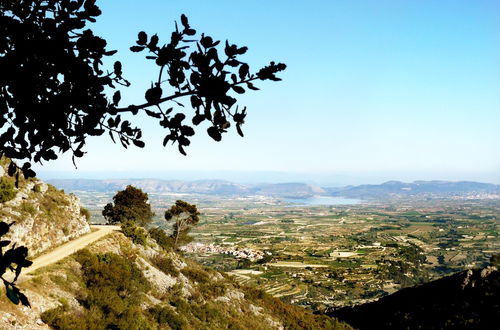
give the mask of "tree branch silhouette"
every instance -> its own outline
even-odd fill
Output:
[[[25,163],[20,167],[12,162],[9,173],[13,175],[21,169],[27,178],[35,175],[30,162],[40,163],[57,159],[59,153],[71,152],[73,159],[83,157],[87,136],[100,136],[107,132],[115,143],[119,141],[126,148],[131,144],[141,148],[146,144],[142,139],[142,131],[129,120],[122,120],[120,115],[124,113],[135,115],[140,111],[157,120],[160,127],[167,130],[163,143],[177,144],[179,152],[186,155],[185,147],[190,146],[190,137],[195,134],[194,128],[204,121],[208,122],[207,134],[216,141],[220,141],[233,122],[239,135],[244,136],[241,127],[246,116],[246,108],[235,107],[237,94],[245,93],[246,89],[259,90],[252,83],[257,80],[281,80],[275,75],[287,67],[283,64],[274,62],[252,74],[247,63],[240,61],[239,57],[247,52],[248,48],[235,45],[226,41],[224,45],[205,34],[198,35],[190,25],[186,16],[182,15],[169,39],[162,46],[157,33],[149,37],[144,31],[139,32],[136,43],[130,50],[137,53],[147,51],[146,60],[153,61],[159,69],[158,76],[144,94],[146,103],[120,106],[122,88],[130,87],[130,82],[124,78],[121,62],[115,61],[111,72],[103,69],[103,59],[114,55],[118,51],[106,49],[108,42],[84,27],[102,13],[94,0],[36,0],[14,1],[0,0],[0,68],[2,75],[0,87],[0,154]],[[192,113],[182,104],[188,97]],[[161,108],[170,102],[168,109]],[[192,123],[185,120],[189,115]],[[224,54],[221,60],[219,53]]]

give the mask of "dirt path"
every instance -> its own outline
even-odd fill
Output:
[[[108,234],[114,231],[120,230],[120,226],[98,225],[90,227],[93,229],[97,229],[97,230],[79,237],[64,244],[45,254],[43,254],[32,260],[33,264],[22,271],[22,275],[28,275],[38,269],[47,266],[60,260],[72,254]]]

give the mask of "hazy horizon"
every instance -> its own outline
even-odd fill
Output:
[[[493,181],[485,177],[479,177],[472,174],[460,176],[448,175],[444,174],[440,176],[402,174],[378,173],[339,174],[329,173],[301,173],[270,171],[184,171],[154,172],[143,173],[136,171],[132,172],[103,171],[99,172],[79,171],[55,172],[40,170],[37,176],[44,180],[65,179],[84,179],[95,180],[118,179],[128,180],[149,179],[189,181],[222,180],[242,184],[277,183],[298,182],[332,187],[337,186],[371,184],[381,184],[388,181],[412,182],[417,181],[470,181],[495,184],[500,184],[500,180]]]

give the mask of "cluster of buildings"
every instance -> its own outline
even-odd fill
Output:
[[[179,248],[184,252],[188,253],[209,254],[224,254],[231,255],[237,258],[242,259],[248,259],[251,261],[262,259],[264,256],[264,251],[256,250],[248,248],[242,248],[231,246],[223,246],[211,244],[205,244],[197,242],[193,242]]]

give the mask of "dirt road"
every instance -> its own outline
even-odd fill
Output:
[[[32,260],[33,264],[22,271],[22,275],[28,275],[38,269],[56,262],[68,256],[90,244],[108,234],[114,231],[120,230],[120,226],[96,225],[91,227],[93,229],[97,229],[97,230],[79,237],[60,246],[49,252],[41,255],[35,259]]]

